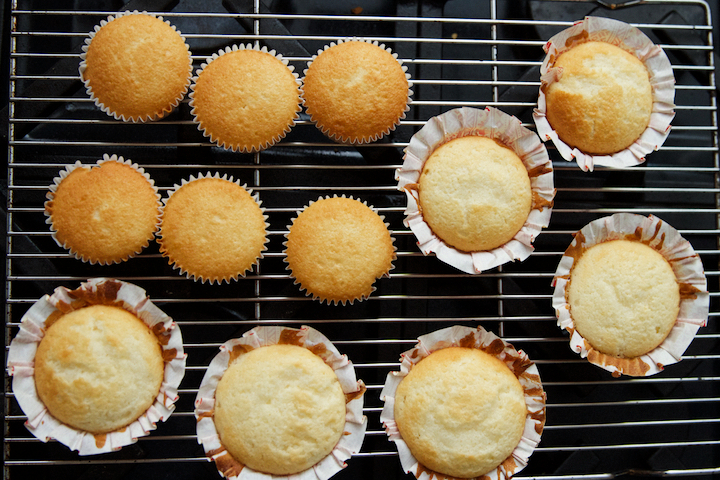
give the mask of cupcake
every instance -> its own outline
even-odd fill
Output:
[[[419,478],[485,478],[509,478],[526,466],[529,457],[539,442],[545,421],[545,396],[536,367],[525,354],[483,329],[454,326],[420,337],[416,347],[402,355],[401,371],[389,373],[380,397],[386,402],[380,416],[389,438],[396,443],[403,469]]]
[[[236,479],[242,471],[243,478],[251,480],[279,476],[303,479],[327,479],[346,466],[345,461],[361,447],[367,423],[362,413],[364,384],[356,379],[352,363],[333,346],[328,339],[312,328],[257,327],[237,339],[231,340],[222,345],[219,353],[212,361],[201,384],[195,404],[198,440],[203,446],[207,455],[214,460],[222,476]]]
[[[11,344],[8,356],[8,373],[13,376],[13,391],[20,406],[28,417],[26,427],[43,442],[55,439],[83,455],[105,453],[133,443],[153,430],[159,420],[166,420],[173,411],[179,385],[184,373],[185,363],[181,334],[175,323],[149,300],[141,288],[118,280],[99,278],[90,280],[74,291],[59,286],[51,296],[47,295],[34,304],[23,317],[19,332]]]
[[[614,375],[648,376],[657,373],[666,365],[678,362],[700,326],[705,325],[709,307],[709,296],[701,262],[689,243],[674,229],[657,218],[631,214],[618,214],[596,220],[579,231],[563,256],[555,274],[553,302],[560,326],[571,334],[571,348],[593,363],[609,371]]]
[[[302,92],[303,103],[312,120],[322,132],[334,140],[343,143],[359,144],[373,142],[390,133],[405,116],[412,93],[409,73],[405,73],[407,69],[385,45],[357,39],[339,41],[326,46],[313,57],[304,73]]]
[[[493,108],[482,110],[463,107],[432,118],[411,140],[406,150],[403,165],[397,172],[398,188],[406,193],[408,201],[405,223],[413,231],[424,254],[435,253],[439,259],[467,273],[478,273],[513,260],[523,260],[531,254],[534,239],[549,222],[554,196],[552,165],[545,148],[534,133],[523,127],[517,119]]]
[[[96,166],[84,166],[79,162],[61,171],[50,187],[44,207],[46,217],[55,241],[78,259],[92,264],[99,263],[103,265],[123,262],[140,253],[154,237],[159,225],[160,197],[152,179],[136,164],[115,155],[109,156],[105,154]]]
[[[176,28],[162,18],[145,12],[127,12],[108,17],[99,24],[85,41],[79,71],[88,93],[98,107],[105,113],[123,121],[140,122],[155,120],[163,117],[177,107],[188,91],[192,69],[192,60],[188,45]]]
[[[250,44],[228,47],[209,58],[201,66],[193,80],[190,104],[194,121],[209,140],[226,149],[243,152],[253,152],[268,148],[285,137],[299,117],[300,105],[299,80],[287,60],[273,50],[268,51],[266,47],[254,48]]]
[[[176,185],[164,201],[158,242],[163,256],[167,257],[170,264],[188,277],[202,282],[219,283],[236,280],[257,264],[266,248],[267,219],[258,197],[237,181],[217,173],[212,177],[209,172],[206,176],[199,174],[197,178],[191,176],[189,181],[183,179],[181,185]]]
[[[596,17],[587,17],[582,21],[553,37],[544,47],[547,55],[541,68],[542,81],[538,106],[533,115],[542,140],[552,139],[565,160],[576,159],[582,170],[592,170],[595,164],[617,167],[637,165],[644,162],[646,154],[658,149],[667,136],[673,116],[674,78],[670,63],[661,48],[656,46],[637,29],[620,21]]]
[[[338,197],[319,199],[308,206],[294,219],[286,238],[285,261],[297,285],[309,295],[321,302],[337,304],[365,300],[375,289],[374,284],[377,279],[389,275],[395,256],[394,241],[382,217],[364,203],[354,198]]]

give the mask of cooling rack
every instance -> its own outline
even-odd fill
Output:
[[[319,1],[80,1],[66,2],[13,0],[10,13],[10,90],[7,109],[8,157],[5,346],[16,333],[22,315],[36,299],[60,285],[74,288],[89,277],[107,276],[136,283],[181,326],[189,365],[174,415],[149,436],[116,453],[81,458],[56,442],[42,443],[25,431],[22,414],[5,377],[4,478],[194,478],[219,478],[196,441],[193,402],[204,370],[220,344],[258,325],[311,325],[326,334],[356,365],[358,376],[366,382],[365,413],[370,422],[363,448],[335,478],[406,478],[379,421],[381,387],[388,371],[397,370],[400,353],[411,348],[419,335],[450,325],[483,326],[527,352],[538,365],[548,398],[546,427],[541,444],[518,478],[563,479],[605,479],[623,475],[691,477],[720,475],[720,335],[717,327],[719,266],[717,106],[711,12],[706,2],[649,0],[622,8],[607,8],[595,2],[534,1]],[[641,166],[629,169],[598,168],[590,174],[563,160],[549,144],[558,192],[550,226],[538,238],[531,258],[477,275],[466,275],[419,251],[411,231],[403,225],[405,196],[396,190],[394,175],[410,137],[431,117],[458,106],[495,107],[516,116],[533,130],[531,111],[536,104],[543,43],[554,34],[589,14],[616,18],[637,26],[667,51],[677,80],[676,115],[668,141]],[[396,51],[413,76],[414,96],[408,116],[393,134],[376,144],[351,148],[331,143],[304,116],[285,140],[263,153],[246,155],[224,151],[210,144],[191,121],[187,100],[168,118],[146,125],[125,125],[102,114],[86,96],[77,71],[82,42],[89,31],[107,15],[128,9],[160,13],[183,33],[193,53],[195,67],[217,50],[236,43],[258,43],[281,52],[300,73],[312,54],[334,39],[355,36],[377,40]],[[230,285],[196,284],[171,269],[154,244],[141,255],[121,265],[91,267],[72,258],[54,243],[44,222],[43,204],[49,184],[62,168],[76,161],[93,163],[107,152],[137,161],[154,179],[162,194],[186,177],[207,172],[232,175],[258,192],[270,218],[270,246],[257,271]],[[571,353],[566,334],[557,327],[550,300],[552,275],[574,232],[593,219],[619,212],[654,214],[677,228],[693,245],[704,263],[711,294],[710,317],[679,363],[650,378],[615,378]],[[378,208],[389,224],[399,253],[394,269],[368,301],[342,306],[322,305],[303,295],[289,277],[282,258],[284,235],[296,211],[320,196],[353,195]]]

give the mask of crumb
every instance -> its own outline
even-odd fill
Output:
[[[456,39],[458,38],[458,34],[456,33],[452,33],[451,36],[452,39]]]
[[[363,8],[358,6],[358,7],[353,8],[351,9],[351,13],[356,15],[362,13],[363,9]]]

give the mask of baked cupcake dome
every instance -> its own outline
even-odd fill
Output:
[[[408,110],[409,97],[412,93],[406,69],[385,46],[356,39],[329,44],[311,61],[304,73],[302,92],[303,103],[307,112],[320,130],[331,138],[343,143],[365,143],[378,140],[395,128]]]
[[[520,158],[510,149],[491,138],[476,136],[466,136],[452,140],[433,151],[423,167],[418,186],[420,207],[425,220],[435,234],[450,245],[460,250],[468,252],[490,250],[509,242],[524,225],[532,207],[532,193],[529,175]]]
[[[224,148],[242,152],[251,152],[266,149],[282,139],[290,130],[299,116],[300,106],[300,90],[297,75],[282,57],[264,47],[256,50],[249,45],[229,47],[208,59],[193,79],[190,105],[194,120],[203,134],[213,142]]]
[[[266,248],[266,219],[258,199],[231,177],[207,174],[191,177],[189,181],[183,180],[182,185],[175,188],[164,201],[158,241],[162,255],[168,258],[170,264],[188,277],[203,282],[217,283],[228,282],[242,276],[258,262]]]
[[[706,325],[709,308],[709,296],[702,262],[690,243],[671,226],[656,217],[625,213],[595,219],[577,232],[560,260],[553,279],[554,290],[552,303],[558,320],[558,326],[568,331],[571,349],[590,362],[608,371],[614,375],[649,376],[660,372],[668,365],[679,362],[700,327]]]
[[[476,348],[450,347],[437,350],[417,363],[397,387],[394,409],[398,430],[420,464],[436,472],[458,478],[474,478],[492,471],[508,458],[519,443],[522,436],[527,414],[523,388],[516,377],[505,364],[495,357]]]
[[[346,413],[345,396],[335,373],[321,358],[302,346],[277,344],[255,349],[238,357],[226,370],[217,386],[214,419],[222,443],[236,460],[256,471],[274,475],[289,475],[308,469],[330,454],[343,433]]]
[[[617,46],[599,40],[580,44],[561,54],[551,66],[561,70],[560,78],[546,88],[547,119],[560,138],[571,147],[593,154],[611,154],[621,151],[634,143],[648,126],[653,107],[653,97],[648,70],[638,58]]]
[[[78,163],[61,172],[48,192],[45,207],[45,214],[54,238],[59,245],[67,249],[77,258],[90,263],[110,264],[124,261],[141,252],[154,237],[159,224],[160,198],[153,182],[143,169],[122,157],[104,155],[97,165],[89,167]]]
[[[595,245],[586,250],[572,268],[566,294],[576,329],[594,348],[603,353],[622,358],[633,358],[654,350],[667,336],[677,320],[680,302],[679,286],[672,268],[666,259],[653,248],[637,241],[623,240],[612,240]]]
[[[302,289],[322,302],[343,303],[364,300],[375,290],[374,283],[378,278],[388,275],[395,257],[395,250],[390,232],[380,216],[363,202],[352,198],[335,197],[316,200],[307,207],[294,219],[287,235],[285,259],[292,276]]]
[[[187,93],[190,83],[192,68],[192,61],[189,49],[180,33],[161,17],[135,11],[108,18],[95,28],[87,40],[79,70],[88,93],[105,113],[123,121],[143,122],[161,118],[174,109]]]
[[[44,338],[40,341],[35,358],[35,383],[39,397],[54,417],[74,428],[96,434],[114,431],[126,426],[137,419],[152,405],[160,391],[164,373],[163,353],[157,338],[139,318],[122,308],[105,305],[93,305],[67,313],[47,328]]]

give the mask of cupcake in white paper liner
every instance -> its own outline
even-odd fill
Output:
[[[176,184],[163,201],[160,229],[158,239],[161,253],[179,273],[199,282],[221,283],[236,280],[258,264],[267,248],[267,216],[258,195],[231,176],[207,173],[181,180],[180,186]]]
[[[364,382],[356,379],[353,365],[326,337],[313,328],[304,326],[300,329],[273,327],[255,327],[240,338],[228,341],[220,347],[220,352],[211,362],[200,386],[195,403],[198,442],[202,444],[207,456],[215,462],[222,477],[244,480],[278,478],[291,478],[299,480],[326,480],[346,466],[346,461],[362,447],[368,419],[363,415]],[[265,402],[254,402],[242,419],[237,418],[231,423],[253,424],[256,418],[260,428],[252,443],[258,447],[248,447],[244,454],[248,459],[257,462],[256,454],[261,445],[274,442],[282,451],[271,452],[263,451],[264,458],[260,462],[271,470],[288,461],[291,469],[280,475],[254,469],[231,454],[228,439],[232,432],[227,429],[221,434],[221,424],[216,424],[220,408],[230,409],[228,400],[218,399],[216,392],[223,388],[222,379],[249,364],[259,368],[271,363],[278,363],[278,369],[286,369],[285,356],[292,362],[299,362],[299,357],[311,357],[314,366],[300,374],[290,372],[285,386],[278,387],[284,392],[297,392],[297,401],[290,400],[282,394],[273,394],[271,402],[277,409],[276,414],[284,418],[272,420],[275,428],[271,430],[262,425],[275,415],[263,409]],[[338,422],[340,429],[330,444],[330,450],[315,463],[293,472],[294,462],[308,461],[306,450],[312,450],[314,455],[324,450],[314,444],[315,437],[309,434],[319,421],[321,406],[311,407],[307,399],[318,400],[314,374],[320,371],[333,373],[342,390],[332,398],[341,410],[331,419],[323,418],[323,426],[317,435],[321,438],[326,424]],[[269,377],[258,374],[256,381],[263,383],[262,387],[246,390],[234,388],[233,391],[246,391],[250,395],[264,395],[273,389]],[[276,360],[263,363],[251,363],[269,346],[271,354]],[[289,460],[285,456],[285,451],[299,454]],[[245,380],[255,377],[252,372],[246,372]],[[275,374],[283,378],[286,372],[280,371]],[[335,380],[331,378],[332,388],[337,388]],[[220,435],[227,435],[225,444]],[[288,400],[288,405],[277,404]],[[303,448],[296,448],[303,441]]]
[[[610,372],[617,378],[622,374],[633,376],[649,376],[661,372],[665,366],[679,362],[700,327],[706,325],[709,309],[709,294],[701,260],[692,247],[675,229],[656,217],[625,213],[620,213],[593,221],[580,230],[564,254],[555,273],[553,303],[560,327],[569,332],[571,349],[592,363]],[[620,273],[592,258],[573,281],[573,273],[591,248],[605,247],[604,255],[622,251],[616,240],[630,242],[636,245],[630,255],[637,260],[639,267],[619,257],[609,256]],[[584,304],[594,306],[597,300],[602,304],[594,310],[603,315],[601,321],[571,307],[584,308]],[[661,256],[658,260],[644,259],[643,246],[648,247]],[[585,277],[592,285],[593,294],[588,296],[583,287]],[[631,355],[618,354],[619,348],[630,352],[630,348],[640,349]],[[670,280],[665,283],[662,271],[657,266],[667,269]],[[593,339],[594,345],[578,331],[584,326],[584,333]],[[586,319],[581,326],[576,321]],[[579,282],[577,287],[572,286],[574,281]]]
[[[291,64],[280,54],[265,47],[241,44],[229,46],[216,52],[204,62],[193,77],[189,103],[193,120],[205,137],[222,148],[243,153],[260,151],[269,148],[287,135],[295,124],[301,110],[300,101],[300,81]]]
[[[153,121],[164,117],[178,106],[189,90],[192,73],[192,60],[189,48],[180,32],[161,16],[135,10],[112,15],[95,27],[83,44],[79,72],[89,96],[102,111],[118,120],[135,123]]]
[[[53,237],[58,245],[68,250],[76,258],[84,262],[104,265],[123,262],[139,254],[154,238],[160,222],[160,196],[153,180],[140,166],[121,156],[104,154],[102,159],[92,166],[83,165],[79,161],[59,172],[59,176],[54,178],[46,197],[44,212]]]
[[[178,398],[178,387],[184,375],[186,358],[179,327],[147,298],[144,290],[135,285],[108,278],[95,278],[83,283],[76,291],[59,286],[52,295],[46,295],[34,304],[23,317],[19,332],[10,345],[7,364],[14,394],[21,408],[28,418],[25,425],[32,434],[43,442],[54,439],[83,455],[106,453],[136,442],[139,437],[145,436],[155,429],[158,421],[165,421],[175,409],[174,403]],[[82,423],[111,423],[117,420],[116,411],[124,409],[123,399],[133,399],[144,387],[134,372],[144,370],[145,365],[138,362],[148,356],[159,357],[161,381],[159,389],[144,412],[127,424],[109,431],[91,433],[60,421],[43,401],[39,390],[52,392],[46,384],[42,389],[36,384],[36,374],[48,369],[36,361],[36,355],[42,350],[41,343],[56,322],[59,328],[64,322],[63,317],[93,310],[98,308],[117,309],[123,315],[127,315],[145,331],[144,335],[152,339],[150,345],[157,345],[159,351],[150,353],[139,351],[141,343],[131,342],[124,332],[120,333],[129,344],[117,345],[117,337],[100,337],[88,327],[78,335],[69,335],[70,346],[66,346],[61,358],[73,357],[66,361],[76,380],[79,375],[84,381],[70,383],[71,387],[63,386],[55,399],[49,398],[52,409],[62,416],[67,415],[70,408],[70,417]],[[94,347],[113,356],[105,359],[89,354],[84,358],[77,358]],[[65,371],[61,362],[50,367],[55,379],[63,380]],[[91,337],[87,347],[83,344],[87,336]],[[85,367],[76,364],[85,361]]]
[[[366,202],[350,197],[336,195],[332,197],[327,196],[310,203],[299,212],[288,227],[285,243],[284,259],[296,285],[320,302],[350,304],[367,299],[376,289],[375,284],[377,279],[390,276],[396,256],[396,248],[387,223],[374,207],[368,206]]]
[[[409,110],[413,91],[407,68],[393,51],[380,42],[354,37],[331,42],[318,51],[307,64],[302,82],[302,101],[312,121],[329,138],[339,143],[356,145],[374,142],[394,131]]]
[[[381,396],[384,404],[380,419],[390,440],[396,444],[403,471],[414,474],[418,479],[452,480],[460,475],[434,470],[414,456],[418,453],[430,460],[451,463],[446,468],[489,469],[484,472],[476,472],[472,478],[497,480],[509,478],[524,468],[540,441],[546,418],[546,397],[536,365],[521,351],[481,327],[452,326],[421,336],[414,348],[402,354],[400,370],[388,374]],[[504,430],[501,425],[510,422],[509,410],[500,413],[506,405],[519,400],[491,392],[507,381],[496,376],[487,382],[490,388],[477,395],[473,394],[474,382],[468,383],[465,376],[457,384],[460,374],[445,374],[450,370],[458,372],[473,361],[469,351],[473,349],[483,352],[474,356],[487,357],[492,361],[480,363],[482,372],[509,369],[502,374],[509,378],[519,392],[520,411],[514,415],[520,423],[516,428],[519,441],[506,458],[494,461],[482,468],[479,464],[488,462],[486,456],[497,455],[502,452],[492,452],[496,445],[508,441],[501,436],[492,443],[491,452],[481,454],[481,440],[471,441],[471,451],[462,450],[462,438],[471,437],[476,431],[453,428],[453,440],[441,444],[441,437],[449,426],[478,421],[489,422],[495,414],[499,423],[492,430]],[[407,415],[404,425],[400,426],[397,407],[402,403],[402,409],[409,409],[411,395],[399,392],[398,388],[420,361],[440,351],[450,356],[449,361],[432,372],[416,390],[427,403],[431,399],[431,411],[414,410],[414,421]],[[401,430],[409,430],[413,421],[428,428],[436,428],[434,436],[421,435],[414,440],[403,438]],[[424,413],[433,419],[433,427],[420,421]],[[434,383],[441,383],[445,387],[436,393]],[[430,451],[421,452],[423,443],[431,445]],[[411,443],[415,445],[416,453],[411,450]],[[480,378],[486,375],[475,372]],[[444,398],[435,399],[435,394]]]
[[[512,261],[524,261],[534,250],[532,243],[543,228],[548,226],[555,194],[552,165],[546,149],[535,133],[523,127],[518,119],[489,106],[484,110],[462,107],[431,118],[424,127],[412,137],[405,153],[403,165],[396,173],[398,188],[406,193],[408,203],[404,222],[416,236],[419,248],[426,256],[433,251],[440,260],[467,273],[475,274]],[[435,151],[465,137],[473,137],[478,140],[492,139],[490,148],[502,151],[509,149],[517,158],[505,160],[499,167],[492,165],[503,178],[503,184],[484,171],[479,162],[491,156],[462,153],[452,156],[448,174],[457,176],[458,184],[465,184],[455,191],[436,196],[443,201],[453,201],[459,211],[457,215],[450,215],[449,219],[470,218],[464,225],[453,225],[444,228],[451,234],[461,232],[471,240],[494,239],[496,231],[488,220],[489,216],[511,204],[514,210],[495,216],[500,219],[497,223],[503,226],[503,238],[477,251],[454,246],[431,227],[424,215],[421,199],[422,194],[420,186],[426,164]],[[504,186],[508,177],[517,187],[515,192],[508,194]],[[515,206],[516,198],[524,197],[524,205]],[[509,161],[516,162],[511,170]],[[443,174],[440,179],[447,179],[448,175]],[[505,226],[515,224],[513,230]],[[523,166],[527,173],[527,177],[522,173]],[[458,161],[466,163],[456,167]],[[473,174],[460,173],[468,170]]]
[[[587,17],[571,27],[553,36],[543,48],[547,54],[541,67],[541,85],[537,107],[533,115],[538,134],[543,141],[552,140],[562,157],[569,161],[575,160],[583,171],[592,171],[595,165],[614,167],[628,167],[644,163],[646,155],[658,149],[669,135],[671,122],[674,117],[674,77],[671,64],[663,50],[638,29],[620,21],[599,17]],[[616,46],[640,60],[649,74],[649,83],[642,93],[648,96],[647,112],[643,106],[643,119],[649,112],[649,121],[631,129],[633,133],[620,149],[608,148],[606,153],[583,151],[561,139],[556,128],[552,126],[548,118],[547,92],[550,85],[559,81],[563,75],[563,68],[554,66],[559,56],[577,46],[589,42],[600,42]],[[635,115],[634,99],[620,99],[620,90],[601,102],[593,82],[587,86],[587,95],[574,95],[585,99],[601,112],[574,111],[567,105],[557,109],[564,118],[562,122],[581,131],[581,118],[603,118],[607,126],[603,130],[618,129],[606,135],[602,132],[590,131],[579,134],[576,142],[587,142],[597,134],[598,138],[597,144],[609,146],[624,135],[620,125],[631,124],[630,118]],[[605,73],[607,83],[621,82],[620,75]],[[639,88],[640,83],[633,78],[626,81],[629,87]],[[614,67],[623,62],[617,59]],[[617,121],[618,117],[623,117],[623,123]],[[576,115],[576,120],[571,119],[571,115]],[[600,75],[596,73],[585,73],[589,75]],[[600,139],[604,135],[608,138]]]

